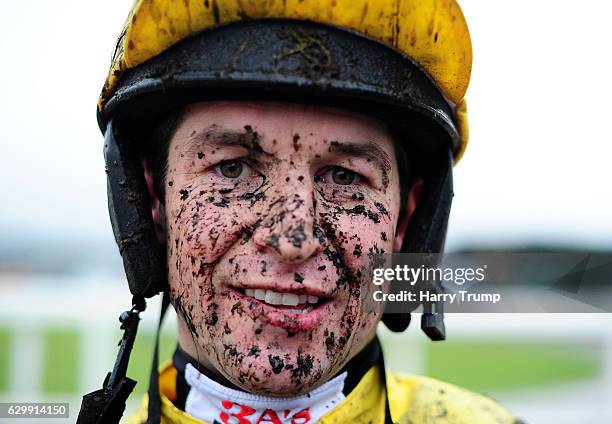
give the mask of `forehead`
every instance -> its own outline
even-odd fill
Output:
[[[307,143],[318,139],[375,143],[385,150],[393,152],[392,137],[386,124],[379,120],[353,111],[325,106],[288,103],[267,102],[225,101],[221,102],[203,102],[187,106],[177,133],[177,140],[186,139],[190,134],[211,126],[234,131],[244,131],[246,125],[256,130],[263,137],[262,142],[274,140],[280,144],[294,143],[294,136],[300,137],[300,143]]]

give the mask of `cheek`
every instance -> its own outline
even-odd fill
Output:
[[[324,210],[331,210],[335,212],[324,212],[319,215],[322,224],[331,243],[343,256],[344,264],[354,270],[365,265],[369,254],[380,253],[391,253],[392,249],[396,217],[388,210],[388,202],[382,200],[358,204],[349,208],[324,208]]]
[[[167,218],[167,230],[169,281],[172,298],[186,306],[180,310],[187,323],[194,322],[194,329],[203,327],[203,323],[214,323],[217,317],[216,306],[211,299],[216,289],[212,284],[211,276],[216,263],[230,247],[249,234],[249,210],[239,200],[233,199],[213,188],[204,188],[187,185],[179,189],[169,190],[167,194],[169,210]]]
[[[352,276],[349,280],[349,289],[360,302],[351,308],[354,319],[359,323],[354,329],[352,349],[362,347],[362,343],[369,340],[382,314],[382,303],[373,301],[373,291],[377,289],[369,277],[371,266],[371,254],[391,253],[393,245],[393,235],[396,219],[382,200],[360,204],[352,208],[344,209],[341,213],[327,214],[322,214],[322,219],[331,243],[340,254],[343,264],[350,272]]]
[[[219,347],[213,348],[216,340],[231,338],[234,343],[245,336],[229,329],[226,310],[232,306],[226,304],[216,295],[219,291],[218,287],[213,286],[213,273],[220,259],[233,246],[249,238],[256,218],[248,207],[248,203],[228,196],[223,192],[214,187],[205,188],[189,185],[176,187],[176,183],[167,193],[167,234],[170,295],[177,312],[182,318],[189,332],[198,339],[198,344],[210,359],[218,363],[231,363],[236,360],[235,348],[225,352]],[[243,325],[231,325],[232,329],[239,328],[245,324],[237,312],[236,317]],[[219,360],[219,355],[228,357],[223,360]]]
[[[173,207],[168,217],[168,242],[172,256],[180,256],[181,260],[188,259],[190,264],[198,268],[204,268],[213,263],[238,239],[248,233],[249,211],[244,203],[221,194],[215,189],[201,189],[188,187],[179,191],[178,201],[173,202]]]

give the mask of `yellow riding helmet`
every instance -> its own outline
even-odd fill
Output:
[[[465,149],[468,140],[467,117],[464,98],[471,74],[472,54],[470,35],[462,12],[456,0],[214,0],[137,0],[129,14],[117,43],[110,70],[98,102],[100,127],[104,130],[108,121],[121,107],[120,103],[155,90],[171,91],[181,85],[197,86],[197,76],[189,83],[185,83],[186,73],[215,69],[210,63],[197,69],[186,67],[148,75],[148,80],[127,76],[187,39],[203,32],[233,24],[267,20],[290,20],[316,23],[351,32],[389,47],[407,57],[431,79],[443,97],[449,110],[434,102],[425,109],[409,91],[413,89],[410,85],[390,87],[383,79],[389,75],[379,75],[379,79],[365,78],[353,78],[351,86],[351,76],[340,72],[335,75],[294,73],[293,83],[306,85],[311,92],[313,88],[306,80],[320,80],[318,86],[333,89],[340,85],[344,86],[344,93],[331,93],[340,96],[359,90],[368,92],[382,102],[413,103],[413,108],[446,126],[451,126],[452,149],[455,162],[459,160]],[[299,30],[291,45],[277,45],[277,59],[281,61],[293,55],[308,59],[309,52],[323,46],[315,39],[299,36]],[[270,74],[268,79],[257,78],[255,66],[242,69],[238,65],[234,74],[249,70],[251,75],[242,75],[243,85],[274,83],[286,85],[280,90],[288,90],[287,77],[280,69],[277,76],[269,69],[261,69]],[[214,76],[219,80],[233,78],[236,83],[236,76],[220,67]],[[247,46],[238,45],[236,50],[227,52],[240,57],[249,44],[256,44],[257,39],[247,40]],[[404,75],[395,76],[409,82],[413,77],[412,70],[406,69]],[[404,93],[383,93],[385,89],[405,91]],[[382,63],[369,63],[374,68]],[[199,82],[206,86],[205,77]],[[200,53],[211,55],[209,50]],[[323,61],[335,58],[323,57]]]

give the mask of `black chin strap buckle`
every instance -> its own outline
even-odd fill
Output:
[[[421,318],[421,330],[433,341],[438,341],[445,340],[446,335],[442,302],[434,302],[432,303],[424,303],[423,305],[424,311]]]
[[[125,409],[125,403],[137,382],[126,376],[127,368],[132,348],[136,337],[138,324],[140,320],[139,314],[147,307],[143,297],[134,297],[132,309],[124,312],[120,315],[121,329],[125,331],[119,345],[119,351],[113,369],[105,378],[102,389],[92,392],[83,396],[82,404],[76,424],[112,424],[119,423]]]
[[[125,311],[120,315],[119,320],[121,324],[120,328],[125,331],[119,345],[119,351],[112,371],[105,381],[104,388],[110,390],[122,379],[126,378],[127,369],[132,348],[136,337],[138,325],[140,320],[139,313],[145,310],[146,304],[143,297],[133,297],[133,305],[131,310]]]

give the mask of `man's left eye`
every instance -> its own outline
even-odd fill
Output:
[[[324,179],[339,185],[348,185],[355,184],[361,181],[361,176],[358,174],[345,168],[340,167],[336,166],[329,169],[324,174]]]
[[[250,176],[252,174],[252,170],[250,166],[245,162],[241,160],[228,160],[220,163],[214,167],[216,172],[224,177],[228,178],[233,179]]]

